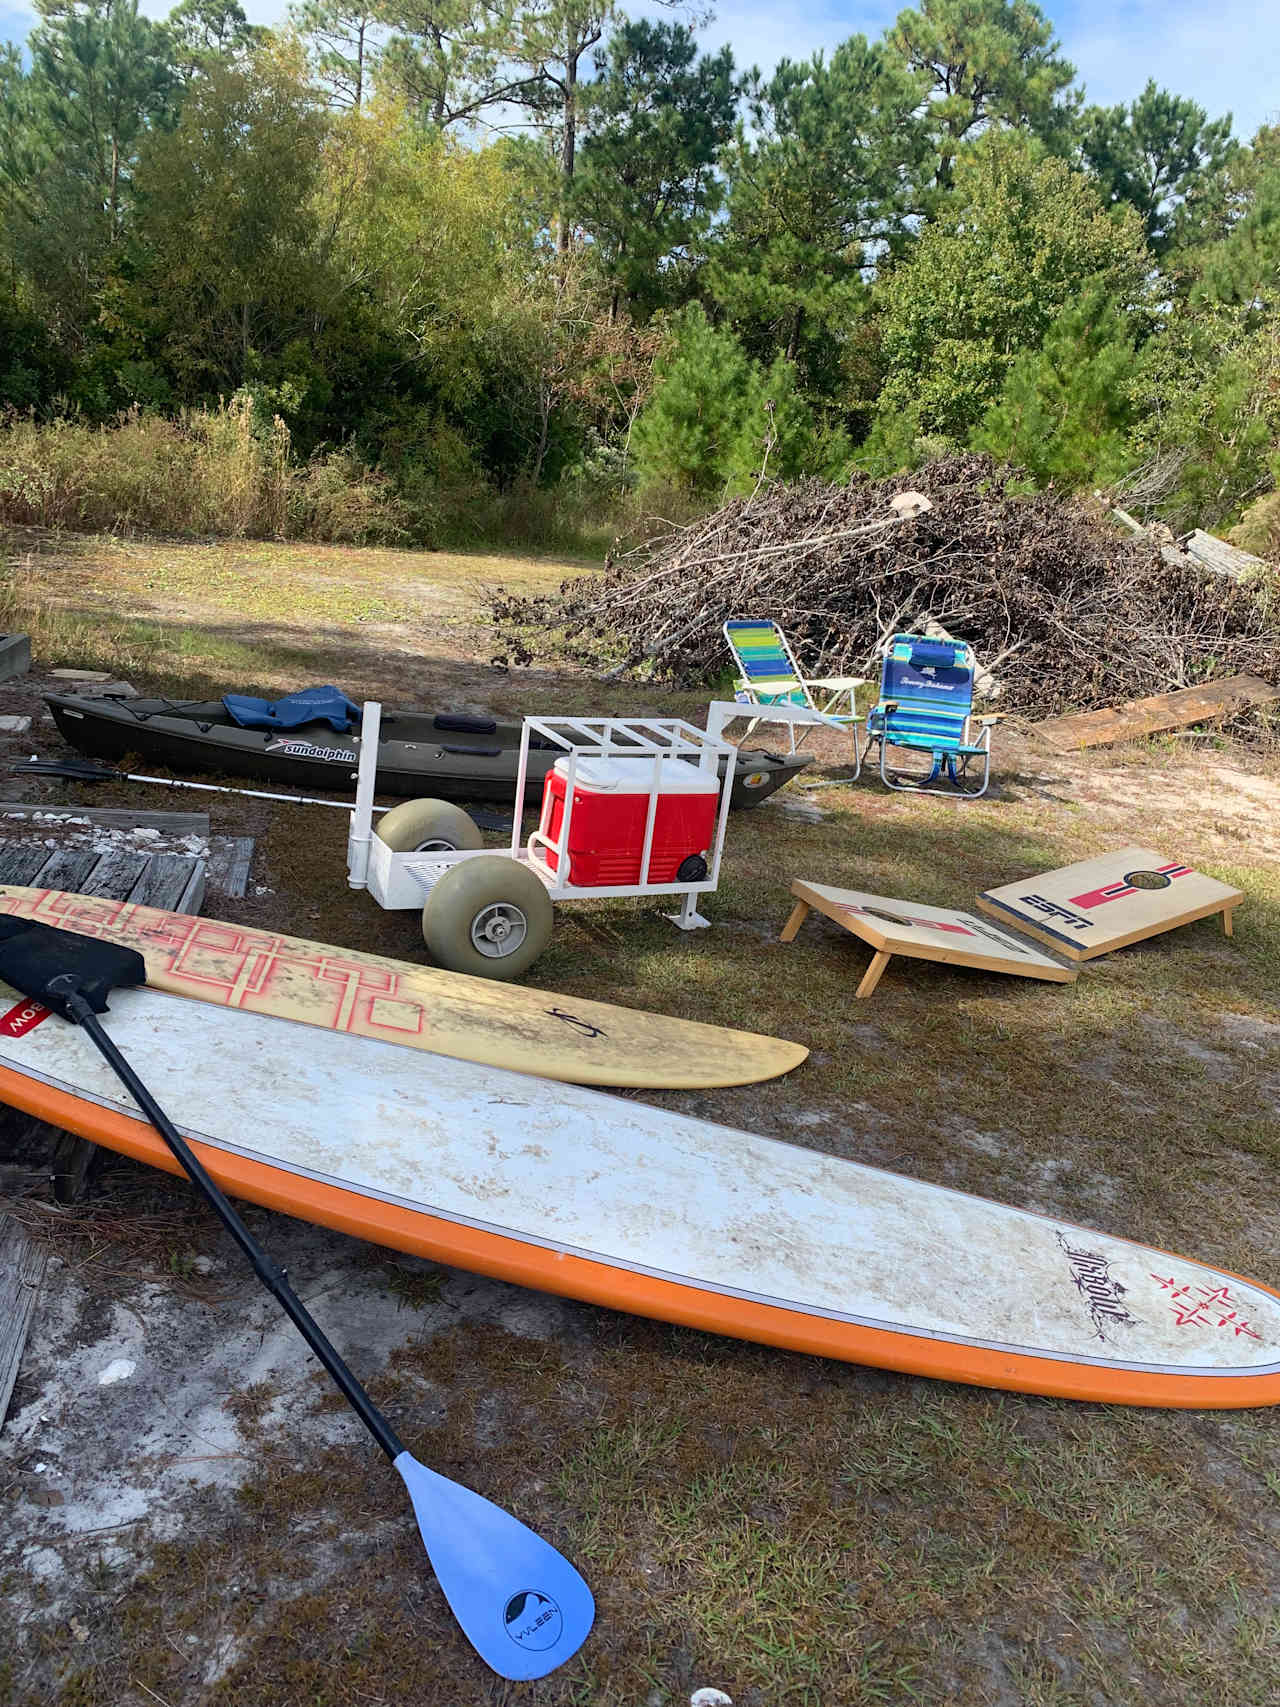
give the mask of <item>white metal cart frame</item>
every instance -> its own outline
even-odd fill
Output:
[[[694,898],[717,888],[734,772],[735,746],[681,719],[641,718],[530,717],[523,719],[509,858],[535,872],[553,901],[666,894],[683,896],[679,912],[665,915],[683,931],[707,927],[711,922],[697,911]],[[647,812],[638,883],[579,886],[566,879],[570,869],[569,843],[578,766],[586,759],[650,760]],[[439,852],[396,852],[373,833],[373,803],[381,709],[378,702],[366,702],[363,709],[356,798],[348,841],[349,884],[353,889],[365,888],[382,907],[392,909],[421,908],[440,877],[459,862],[496,854],[494,849]],[[697,880],[656,883],[649,881],[663,760],[679,758],[713,774],[724,757],[713,841],[705,875]],[[564,808],[558,836],[553,841],[536,829],[521,843],[531,735],[561,746],[566,763]]]

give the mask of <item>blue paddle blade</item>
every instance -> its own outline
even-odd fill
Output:
[[[430,1562],[459,1625],[486,1664],[507,1680],[529,1680],[545,1676],[569,1659],[585,1640],[594,1622],[594,1599],[584,1579],[562,1555],[518,1520],[483,1497],[425,1467],[404,1450],[393,1461],[408,1490]]]

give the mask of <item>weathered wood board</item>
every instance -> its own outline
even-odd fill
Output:
[[[210,832],[209,814],[193,812],[141,811],[130,808],[90,808],[77,805],[58,806],[45,803],[10,801],[0,803],[0,815],[26,821],[67,819],[105,827],[126,829],[153,828],[173,837],[192,835],[207,838]]]
[[[0,843],[0,882],[28,885],[49,872],[64,889],[87,896],[157,905],[177,912],[198,913],[204,895],[206,862],[200,855],[85,846],[76,841],[64,847],[50,849],[43,840]],[[101,1156],[96,1147],[80,1137],[51,1129],[46,1137],[51,1147],[51,1170],[55,1197],[62,1203],[76,1203]],[[176,836],[207,833],[208,817],[202,814],[134,814],[127,811],[69,809],[65,817],[85,817],[105,828],[161,828]],[[4,1150],[14,1116],[11,1110],[0,1108],[0,1153]],[[247,879],[247,853],[238,846],[234,851],[242,856],[244,874]],[[42,807],[17,806],[18,813],[50,810]],[[56,812],[48,827],[56,833],[61,813]],[[246,842],[251,853],[252,838],[237,839]],[[190,827],[197,821],[203,830]]]
[[[237,898],[246,895],[255,841],[252,837],[215,836],[210,838],[206,876],[208,889],[216,891],[227,897]]]
[[[1148,848],[1129,847],[986,891],[978,899],[979,908],[1076,961],[1086,960],[1220,912],[1225,933],[1232,935],[1232,914],[1244,897],[1240,891]]]
[[[969,913],[795,879],[790,889],[797,902],[780,935],[783,941],[793,940],[811,908],[819,911],[875,949],[874,957],[854,995],[861,998],[871,996],[893,955],[1007,974],[1070,983],[1078,976],[1075,967],[1064,966],[1028,942]]]
[[[1265,561],[1201,529],[1194,529],[1182,542],[1183,552],[1201,567],[1238,581],[1267,573],[1269,566]]]
[[[47,1254],[11,1215],[0,1216],[0,1424],[2,1428],[16,1379],[36,1296],[45,1272]]]
[[[1217,718],[1247,706],[1264,704],[1280,699],[1280,689],[1255,676],[1243,674],[1129,702],[1118,706],[1051,719],[1033,726],[1033,732],[1060,752],[1116,743]]]

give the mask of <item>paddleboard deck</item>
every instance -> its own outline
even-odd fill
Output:
[[[225,922],[61,891],[0,884],[0,911],[134,948],[145,957],[149,985],[171,994],[544,1077],[582,1084],[640,1088],[691,1089],[754,1083],[784,1074],[807,1058],[807,1047],[781,1039],[450,972]]]
[[[226,1191],[292,1215],[466,1269],[618,1309],[755,1341],[933,1377],[1084,1400],[1172,1406],[1235,1407],[1280,1403],[1280,1293],[1239,1276],[1101,1232],[623,1099],[338,1033],[326,1038],[289,1021],[213,1009],[143,989],[115,992],[106,1022],[112,1035]],[[82,1032],[0,987],[0,1099],[147,1163],[176,1172],[176,1164]]]

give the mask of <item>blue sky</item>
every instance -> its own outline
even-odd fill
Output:
[[[1173,92],[1195,98],[1213,118],[1231,110],[1237,135],[1247,140],[1261,124],[1280,122],[1280,20],[1273,0],[1057,0],[1042,0],[1042,8],[1052,19],[1063,48],[1085,86],[1089,100],[1110,104],[1131,101],[1150,77]],[[899,1],[813,0],[804,7],[784,0],[721,0],[715,20],[703,37],[709,47],[729,42],[740,65],[755,63],[768,70],[783,55],[801,59],[820,47],[829,49],[852,33],[879,34],[901,8]],[[31,26],[31,14],[10,0],[0,0],[0,39],[21,40]],[[284,0],[241,0],[253,22],[275,23],[284,15]],[[155,17],[165,16],[173,0],[142,0],[142,10]]]

